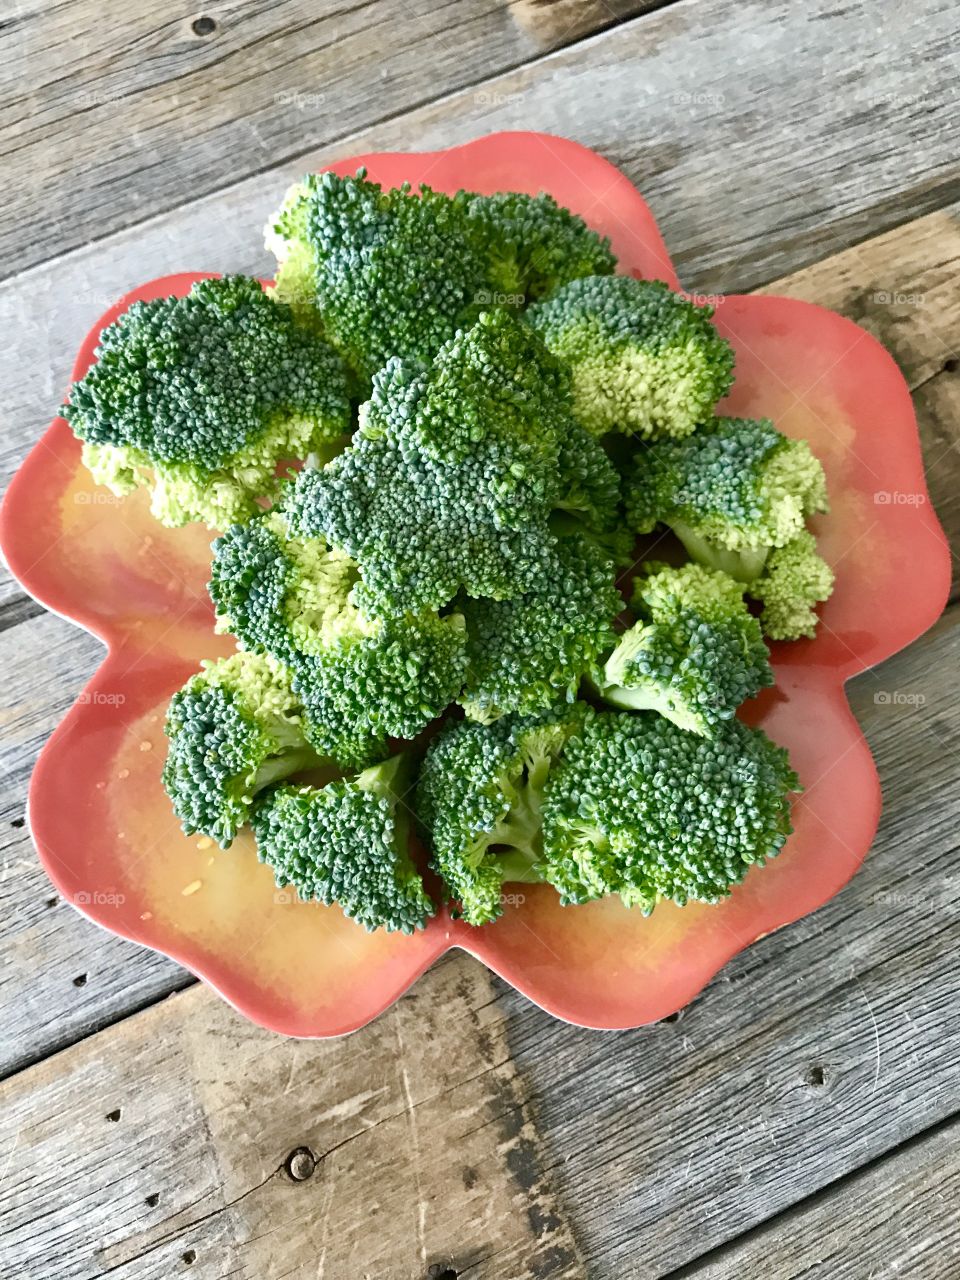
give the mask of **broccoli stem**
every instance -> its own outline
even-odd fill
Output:
[[[288,751],[276,756],[268,758],[257,770],[250,790],[255,794],[267,787],[296,773],[319,767],[328,766],[330,762],[308,747]]]
[[[721,570],[740,582],[751,582],[762,573],[770,547],[746,548],[735,550],[720,547],[703,537],[681,521],[672,521],[670,526],[692,558],[699,563],[710,568]]]

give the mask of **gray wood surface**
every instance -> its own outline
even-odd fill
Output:
[[[741,954],[675,1023],[602,1036],[553,1022],[465,955],[446,956],[386,1017],[344,1042],[300,1043],[275,1039],[239,1020],[175,964],[101,933],[54,898],[21,826],[24,794],[34,754],[100,659],[98,642],[33,606],[6,576],[0,579],[0,667],[6,676],[0,815],[0,1074],[15,1072],[0,1088],[0,1276],[137,1280],[368,1276],[381,1280],[538,1277],[920,1277],[960,1275],[956,1248],[957,954],[960,901],[956,854],[958,604],[920,643],[850,685],[852,704],[878,759],[887,807],[865,869],[828,907]],[[920,4],[683,0],[668,4],[465,0],[440,5],[249,3],[211,7],[216,30],[197,36],[191,15],[154,16],[139,6],[40,3],[0,26],[0,125],[7,139],[7,193],[0,222],[0,385],[3,389],[0,473],[5,478],[51,417],[83,332],[120,293],[148,277],[182,269],[270,271],[258,230],[287,182],[312,165],[364,150],[442,147],[497,128],[536,128],[577,137],[622,166],[652,203],[687,288],[723,293],[763,286],[830,305],[869,327],[895,354],[914,393],[933,499],[956,548],[960,545],[960,323],[955,18],[948,0]],[[291,1178],[286,1161],[303,1146],[318,1160],[306,1181]],[[891,690],[924,699],[921,705],[875,700]]]
[[[960,1165],[956,1156],[960,1142],[960,1123],[953,1119],[935,1128],[921,1139],[904,1144],[895,1154],[806,1202],[770,1226],[727,1248],[707,1264],[682,1273],[703,1280],[736,1280],[756,1276],[775,1276],[780,1280],[877,1280],[890,1276],[929,1276],[949,1278],[960,1273],[960,1220],[955,1209],[960,1199]]]
[[[0,215],[0,275],[8,275],[176,207],[313,147],[320,147],[521,63],[623,17],[650,8],[656,0],[605,0],[588,4],[493,0],[387,0],[317,5],[305,0],[244,0],[199,11],[113,0],[94,6],[45,1],[21,6],[0,29],[0,126],[9,138],[5,153],[6,195]]]

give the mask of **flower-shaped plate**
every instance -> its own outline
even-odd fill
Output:
[[[929,504],[909,391],[891,357],[868,333],[834,313],[799,301],[769,296],[727,296],[717,308],[716,322],[738,352],[736,385],[724,408],[735,415],[771,417],[783,432],[808,438],[826,466],[834,510],[818,522],[823,551],[838,580],[815,640],[773,647],[776,686],[748,705],[745,715],[788,749],[806,790],[795,804],[795,832],[775,862],[753,870],[720,907],[662,905],[647,919],[612,900],[563,909],[552,890],[522,886],[498,923],[474,930],[443,911],[417,936],[367,934],[338,911],[280,893],[245,837],[224,853],[206,840],[182,836],[160,785],[165,703],[202,659],[229,652],[231,643],[215,634],[207,591],[210,534],[198,527],[166,531],[150,517],[143,493],[120,500],[94,485],[80,462],[80,447],[62,419],[56,419],[19,469],[3,504],[0,538],[12,571],[36,600],[100,637],[109,650],[102,665],[41,753],[30,787],[29,824],[42,862],[62,895],[104,928],[173,956],[258,1024],[294,1036],[332,1036],[359,1028],[390,1004],[448,948],[464,948],[554,1016],[594,1028],[626,1028],[662,1018],[691,1000],[732,955],[756,939],[824,904],[854,874],[871,844],[881,807],[874,761],[844,697],[844,681],[907,645],[935,620],[945,603],[950,569],[946,540]],[[622,271],[680,286],[650,210],[626,177],[602,158],[572,141],[533,133],[502,133],[437,153],[365,155],[333,166],[342,175],[366,164],[370,177],[388,186],[424,181],[441,190],[548,192],[611,238]],[[198,273],[154,280],[121,299],[90,332],[76,359],[75,379],[90,367],[100,331],[135,300],[186,292]]]

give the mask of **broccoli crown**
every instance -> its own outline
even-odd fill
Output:
[[[552,767],[543,798],[543,874],[569,905],[612,893],[619,894],[626,904],[648,912],[663,898],[682,905],[691,900],[717,903],[751,866],[777,854],[792,829],[787,794],[800,788],[785,753],[762,733],[735,720],[726,721],[711,740],[686,732],[658,714],[609,711],[589,715],[583,730],[568,741],[562,759]]]
[[[406,781],[405,757],[396,756],[351,778],[334,781],[323,787],[280,786],[255,805],[252,822],[260,859],[271,867],[279,887],[293,886],[301,899],[339,905],[345,914],[371,931],[378,928],[410,934],[422,927],[435,911],[408,851],[409,821],[402,797]]]
[[[165,727],[170,743],[161,779],[186,834],[202,833],[227,848],[248,818],[255,794],[271,783],[305,769],[331,765],[320,758],[307,741],[301,705],[292,690],[288,673],[271,658],[243,652],[204,665],[203,671],[193,676],[170,702]]]
[[[677,568],[647,563],[644,576],[636,581],[632,604],[639,620],[620,639],[595,681],[603,700],[623,709],[657,711],[683,729],[711,738],[744,701],[774,681],[759,622],[753,617],[743,599],[743,585],[723,573],[692,564]]]
[[[571,280],[545,301],[530,308],[526,318],[538,329],[550,350],[569,363],[572,372],[576,415],[584,426],[596,435],[615,430],[651,438],[687,436],[706,419],[732,385],[733,350],[711,324],[712,309],[686,300],[663,283],[618,275],[593,275]]]
[[[466,667],[466,638],[461,615],[439,616],[430,610],[372,618],[359,611],[352,594],[359,575],[353,559],[318,538],[292,538],[283,515],[272,513],[232,529],[215,543],[211,590],[221,628],[232,631],[248,649],[271,654],[291,667],[294,687],[308,715],[313,745],[345,763],[361,764],[383,753],[385,736],[412,738],[459,694]]]
[[[659,520],[671,526],[697,561],[729,572],[734,567],[722,552],[760,552],[754,573],[759,571],[769,548],[783,546],[802,530],[806,516],[828,508],[823,468],[805,441],[789,439],[778,432],[768,420],[717,418],[684,440],[657,440],[638,453],[633,469],[624,486],[628,522],[640,532],[649,532]]]
[[[200,518],[218,529],[255,511],[256,499],[273,495],[277,462],[306,455],[312,449],[343,435],[350,426],[350,407],[344,366],[332,348],[297,325],[291,309],[268,298],[257,281],[239,275],[197,282],[188,295],[135,303],[101,334],[96,363],[74,387],[62,413],[84,445],[84,460],[96,478],[122,494],[141,484],[153,485],[153,512],[169,526]]]
[[[828,599],[835,583],[832,568],[817,554],[815,537],[805,529],[784,546],[771,552],[766,562],[764,573],[748,585],[749,594],[764,603],[760,619],[764,633],[773,640],[789,640],[815,637],[818,618],[813,606]]]
[[[559,450],[560,490],[555,509],[576,516],[586,528],[593,532],[615,532],[620,522],[620,476],[600,442],[574,421],[561,436]],[[636,538],[631,532],[628,536],[631,550]]]
[[[445,340],[476,314],[484,281],[484,266],[477,242],[465,219],[466,196],[448,197],[423,186],[414,194],[408,184],[387,191],[365,178],[362,168],[355,177],[341,177],[329,172],[305,177],[289,194],[268,228],[267,243],[281,258],[275,287],[278,297],[302,302],[312,295],[325,332],[357,374],[369,378],[393,356],[426,362]]]
[[[520,306],[539,299],[577,277],[610,274],[616,262],[607,238],[602,238],[589,228],[581,218],[560,205],[546,192],[533,196],[512,192],[472,196],[466,206],[467,215],[479,240],[485,264],[491,302],[507,301]]]
[[[530,717],[507,716],[490,725],[462,721],[451,724],[433,739],[422,765],[416,797],[416,811],[425,830],[432,853],[432,863],[460,905],[461,916],[470,925],[482,925],[502,915],[504,882],[533,882],[540,878],[535,868],[541,857],[540,812],[544,785],[551,766],[581,722],[586,709],[580,704]]]
[[[584,536],[561,537],[547,572],[529,592],[510,600],[498,601],[465,599],[461,606],[466,619],[468,668],[461,701],[469,717],[486,723],[511,712],[527,714],[545,709],[561,701],[573,702],[582,676],[608,651],[616,638],[612,623],[624,606],[616,586],[614,564],[604,549]]]
[[[551,511],[564,498],[558,453],[567,417],[563,375],[522,324],[503,312],[482,317],[475,328],[445,346],[428,372],[392,360],[377,376],[353,445],[321,470],[302,471],[285,506],[295,534],[324,537],[350,554],[361,566],[362,586],[356,598],[373,611],[438,607],[451,600],[461,588],[471,595],[503,600],[531,589],[549,568],[555,540],[547,525]],[[499,368],[484,362],[488,345],[496,349]],[[539,350],[544,358],[530,370]],[[542,384],[532,375],[540,369]]]

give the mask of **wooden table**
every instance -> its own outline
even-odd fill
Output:
[[[851,702],[877,757],[887,802],[879,836],[863,871],[828,907],[742,953],[680,1017],[637,1031],[600,1035],[553,1022],[464,954],[450,954],[374,1025],[341,1042],[287,1042],[248,1025],[173,963],[102,934],[58,899],[37,865],[24,829],[24,791],[37,750],[100,660],[99,643],[34,604],[7,578],[0,587],[0,666],[7,689],[3,751],[0,1181],[0,1277],[21,1280],[328,1277],[334,1280],[510,1280],[514,1277],[925,1278],[960,1276],[960,974],[956,812],[958,605],[913,647],[850,685]],[[0,239],[4,464],[8,474],[50,420],[80,338],[109,301],[144,278],[185,268],[269,272],[258,229],[290,179],[323,161],[363,150],[437,148],[497,129],[531,127],[575,137],[622,166],[652,204],[687,288],[712,294],[763,288],[832,305],[876,333],[895,354],[914,392],[934,502],[955,543],[960,537],[960,430],[956,8],[947,0],[866,3],[693,0],[396,0],[315,6],[304,0],[226,0],[202,11],[108,0],[14,2],[0,28],[0,105],[6,140]]]

